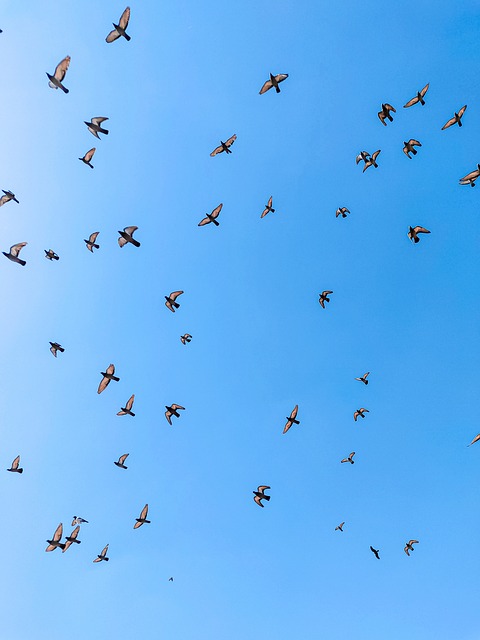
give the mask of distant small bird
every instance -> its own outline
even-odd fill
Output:
[[[103,549],[99,555],[92,561],[95,563],[97,563],[103,561],[109,561],[109,558],[105,555],[107,554],[109,545],[107,544]]]
[[[178,418],[180,417],[179,410],[185,410],[185,408],[181,406],[176,404],[172,404],[171,406],[166,406],[164,407],[168,410],[165,412],[165,416],[170,425],[172,425],[171,417],[174,416]]]
[[[470,446],[474,444],[480,440],[480,434],[478,434],[472,441],[469,445],[466,446]]]
[[[425,86],[421,91],[417,92],[416,96],[407,102],[404,106],[404,108],[407,108],[412,106],[420,102],[421,105],[425,105],[424,97],[427,92],[429,87],[429,83],[428,82]]]
[[[61,83],[64,79],[69,66],[71,60],[70,56],[66,56],[57,66],[53,76],[47,72],[46,74],[49,79],[49,86],[54,89],[60,88],[65,94],[69,93],[69,90]]]
[[[115,366],[111,363],[105,372],[100,372],[103,377],[99,385],[97,392],[99,395],[107,387],[111,380],[118,382],[121,379],[114,375],[115,371]]]
[[[175,580],[173,579],[175,578],[171,577],[170,576],[169,581],[173,581],[172,582]]]
[[[63,554],[73,543],[78,544],[82,543],[81,542],[81,541],[77,539],[80,529],[80,525],[77,525],[70,535],[71,536],[66,536],[66,541],[62,550]]]
[[[370,153],[366,151],[362,151],[356,156],[355,160],[357,165],[363,160],[365,164],[367,162],[370,156]]]
[[[347,207],[341,207],[336,210],[336,218],[340,216],[345,219],[350,212]]]
[[[88,521],[82,518],[77,516],[73,516],[72,522],[71,526],[79,525],[88,523]]]
[[[367,412],[369,412],[369,410],[364,408],[359,408],[361,409],[357,409],[354,413],[354,421],[358,421],[357,420],[358,417],[365,418],[365,415],[363,415]]]
[[[378,117],[384,126],[387,126],[387,123],[384,121],[387,119],[391,122],[393,121],[393,117],[391,116],[390,112],[396,113],[396,112],[395,108],[391,105],[387,103],[383,104],[382,105],[381,111],[378,112]]]
[[[343,531],[343,527],[345,523],[346,522],[342,522],[341,524],[336,527],[335,526],[335,531],[340,530],[342,533]]]
[[[210,214],[206,214],[206,218],[205,216],[198,224],[198,226],[204,226],[212,222],[215,226],[219,226],[219,223],[216,218],[217,218],[221,211],[224,203],[220,203]]]
[[[477,164],[477,169],[469,173],[465,176],[459,180],[461,185],[465,185],[469,184],[472,188],[473,186],[474,188],[476,179],[480,176],[480,164]]]
[[[410,152],[414,155],[418,153],[416,149],[414,149],[415,145],[421,147],[422,146],[420,142],[414,139],[411,139],[407,142],[404,141],[403,153],[404,152],[407,157],[411,159]]]
[[[91,133],[100,140],[99,132],[103,134],[108,135],[109,131],[99,125],[105,121],[109,119],[106,117],[95,117],[90,119],[92,120],[89,122],[84,121],[88,128]]]
[[[411,227],[410,225],[407,235],[412,242],[417,243],[421,240],[420,239],[417,234],[422,233],[426,234],[430,234],[431,232],[425,228],[420,226]]]
[[[50,552],[58,548],[64,549],[65,544],[60,542],[63,535],[63,525],[64,524],[60,523],[55,531],[53,536],[51,540],[47,540],[48,545],[45,551]]]
[[[97,238],[99,234],[99,232],[95,232],[90,235],[88,240],[83,239],[89,251],[93,252],[93,248],[99,249],[99,245],[95,243]]]
[[[58,261],[59,260],[59,256],[51,249],[47,250],[49,251],[45,250],[44,251],[46,255],[44,256],[51,261],[54,260]]]
[[[300,421],[296,420],[296,418],[298,411],[298,405],[295,405],[288,418],[287,416],[286,418],[287,422],[284,428],[283,433],[284,435],[290,429],[293,424],[300,424]]]
[[[404,550],[408,557],[409,555],[410,557],[410,551],[414,551],[414,547],[413,546],[414,544],[418,544],[420,542],[417,540],[409,540],[405,545]]]
[[[187,333],[180,337],[181,342],[185,345],[187,343],[191,342],[192,338],[193,337],[189,334]]]
[[[230,147],[235,141],[237,137],[235,134],[229,138],[226,142],[221,141],[219,146],[214,149],[210,154],[211,157],[213,157],[220,153],[225,152],[228,154],[232,153],[230,149]]]
[[[118,461],[114,461],[114,464],[120,468],[126,469],[128,468],[124,463],[129,454],[128,453],[121,456],[120,456]]]
[[[442,130],[444,130],[450,127],[455,124],[458,124],[460,128],[461,127],[463,126],[461,119],[468,105],[464,105],[459,111],[460,112],[455,112],[453,117],[447,121],[443,127],[442,126]]]
[[[368,385],[369,381],[367,379],[368,375],[369,377],[370,372],[366,372],[362,377],[355,378],[355,380],[363,382],[366,385]]]
[[[375,549],[371,546],[370,545],[370,549],[377,559],[380,559],[379,552],[380,551]]]
[[[6,191],[2,189],[2,191],[4,194],[0,199],[0,206],[2,206],[8,202],[12,200],[16,202],[16,203],[20,203],[19,202],[14,193],[9,190]]]
[[[151,523],[151,521],[147,519],[146,520],[148,513],[148,504],[146,504],[142,510],[139,518],[136,518],[136,522],[133,528],[137,529],[146,523]]]
[[[121,407],[121,409],[117,414],[117,416],[129,415],[133,417],[136,415],[131,410],[131,409],[133,405],[135,396],[133,393],[132,395],[128,400],[125,406],[126,407]]]
[[[341,460],[341,463],[345,463],[348,462],[352,464],[354,464],[355,463],[353,459],[355,452],[351,452],[348,457]]]
[[[333,291],[327,290],[326,290],[319,294],[319,302],[323,309],[324,307],[325,309],[325,302],[330,302],[330,298],[327,296],[333,293]]]
[[[51,353],[55,356],[53,357],[57,357],[57,351],[60,351],[62,354],[65,350],[59,343],[55,342],[49,342],[51,346],[50,349]]]
[[[22,260],[18,256],[22,248],[27,245],[27,242],[23,242],[14,245],[11,247],[9,253],[2,252],[7,258],[13,262],[20,264],[22,266],[26,266],[26,261]]]
[[[130,9],[131,8],[127,7],[122,14],[119,21],[119,24],[112,23],[115,28],[106,36],[106,42],[109,43],[113,42],[122,36],[128,41],[132,39],[126,32],[130,17]]]
[[[90,162],[93,157],[94,153],[95,155],[96,148],[94,147],[87,151],[83,157],[79,158],[78,159],[88,166],[93,169],[94,167]]]
[[[377,164],[376,160],[381,151],[382,150],[376,150],[365,162],[365,164],[362,172],[364,172],[371,166],[375,166],[373,167],[378,168],[378,164]]]
[[[288,78],[288,74],[280,74],[274,75],[270,73],[270,78],[264,84],[259,92],[260,96],[265,93],[273,87],[275,87],[276,93],[280,93],[280,89],[279,84]]]
[[[166,301],[165,306],[174,313],[176,311],[174,310],[179,308],[180,304],[176,302],[177,298],[185,292],[183,291],[174,291],[168,296],[164,296]]]
[[[270,196],[264,210],[261,215],[261,218],[263,218],[269,213],[273,213],[276,211],[275,210],[272,206],[273,198],[274,197]]]
[[[121,231],[117,232],[121,235],[118,239],[118,243],[121,248],[128,243],[132,244],[136,247],[141,247],[140,242],[133,238],[133,233],[139,228],[135,226],[130,226]]]
[[[20,460],[20,455],[18,455],[13,461],[10,469],[7,469],[7,471],[20,473],[21,475],[23,472],[23,468],[19,468]]]
[[[263,508],[264,506],[262,502],[260,502],[264,499],[268,501],[270,500],[270,496],[266,495],[265,495],[264,491],[270,489],[270,486],[264,485],[258,487],[257,491],[253,491],[254,495],[254,500],[256,504]]]

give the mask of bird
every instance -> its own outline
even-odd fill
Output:
[[[125,406],[126,407],[121,407],[121,409],[117,414],[117,416],[129,415],[133,417],[136,415],[131,410],[131,409],[133,405],[135,396],[133,393],[132,395],[128,400]]]
[[[106,42],[109,43],[113,42],[122,36],[128,41],[132,39],[126,32],[130,17],[130,7],[126,7],[120,18],[118,25],[112,22],[114,29],[108,34],[106,38]]]
[[[429,83],[428,82],[425,86],[421,91],[417,92],[416,96],[407,102],[404,106],[404,108],[407,108],[412,106],[420,102],[421,105],[425,105],[424,97],[427,92],[429,87]]]
[[[260,502],[264,499],[268,501],[270,500],[270,496],[265,495],[264,491],[271,488],[269,487],[271,486],[264,485],[257,487],[257,491],[253,491],[254,495],[254,500],[256,504],[263,508],[264,506],[262,502]]]
[[[380,551],[375,549],[371,546],[370,545],[370,549],[377,559],[380,559],[379,552]]]
[[[364,167],[362,172],[364,172],[371,166],[375,166],[373,167],[378,168],[378,163],[377,165],[376,159],[380,153],[382,151],[380,150],[376,150],[365,162]]]
[[[220,203],[210,214],[204,214],[206,215],[198,224],[198,226],[204,226],[208,224],[212,223],[216,226],[219,226],[219,223],[216,218],[217,218],[221,211],[224,203]]]
[[[461,185],[465,185],[470,184],[470,186],[474,187],[476,179],[480,176],[480,164],[477,164],[477,169],[474,170],[462,178],[459,181]]]
[[[343,527],[345,523],[346,522],[342,522],[341,524],[336,527],[335,526],[335,531],[340,530],[342,533],[343,531]]]
[[[276,209],[272,208],[273,197],[271,196],[270,196],[264,210],[263,211],[260,217],[262,218],[266,216],[269,212],[274,213]]]
[[[83,157],[79,158],[78,159],[88,166],[93,169],[94,167],[90,162],[93,157],[94,153],[95,155],[96,148],[94,147],[87,151]]]
[[[410,225],[407,235],[414,243],[419,243],[420,239],[417,234],[422,233],[426,234],[430,234],[431,232],[425,228],[420,226],[411,227]]]
[[[403,145],[404,143],[403,151],[407,157],[411,159],[410,153],[414,154],[415,156],[418,152],[413,148],[416,146],[422,146],[420,142],[414,139],[411,139],[407,142],[404,141]]]
[[[136,247],[141,247],[140,242],[133,238],[133,233],[139,228],[135,226],[130,226],[121,231],[117,232],[121,235],[118,239],[118,243],[121,248],[128,243],[132,244]]]
[[[14,245],[11,247],[9,253],[2,252],[7,258],[13,262],[20,264],[22,266],[26,266],[26,261],[22,260],[18,256],[22,248],[27,245],[27,242],[23,242]]]
[[[148,504],[146,504],[142,510],[139,518],[136,518],[136,524],[135,522],[133,529],[137,529],[143,525],[143,524],[150,523],[151,521],[147,519],[146,520],[148,513]]]
[[[71,536],[66,536],[66,541],[62,550],[63,554],[73,543],[78,544],[82,543],[81,542],[81,541],[77,539],[80,529],[80,525],[77,525],[70,535]]]
[[[354,464],[355,463],[353,459],[355,452],[351,452],[348,457],[341,460],[341,463],[345,463],[348,462],[352,464]]]
[[[49,342],[50,346],[51,344],[50,350],[54,357],[57,357],[57,351],[60,351],[62,354],[65,350],[59,343],[55,342]]]
[[[365,418],[364,412],[369,412],[369,410],[364,408],[359,408],[361,409],[357,409],[354,413],[354,421],[358,421],[357,420],[358,417]]]
[[[173,582],[175,580],[173,579],[175,578],[171,577],[170,576],[169,581]]]
[[[129,454],[127,453],[128,454],[124,454],[119,457],[118,461],[114,461],[114,463],[117,467],[125,469],[129,468],[124,464],[124,463]]]
[[[115,372],[115,366],[111,363],[106,370],[106,372],[100,372],[103,377],[99,385],[97,392],[99,395],[107,387],[111,380],[118,382],[121,379],[112,374],[116,373]]]
[[[4,194],[0,199],[0,206],[2,206],[8,202],[12,200],[16,202],[16,203],[20,203],[19,202],[15,195],[12,191],[8,190],[7,191],[2,189],[2,191]]]
[[[405,545],[404,550],[408,557],[409,555],[410,557],[410,551],[414,551],[414,547],[413,546],[414,544],[418,544],[420,542],[417,540],[409,540]]]
[[[296,418],[298,411],[298,405],[295,405],[288,418],[287,416],[286,419],[287,421],[284,428],[283,433],[284,435],[290,429],[293,424],[300,424],[300,421],[296,420]]]
[[[95,563],[97,563],[103,561],[109,561],[109,558],[105,555],[107,554],[109,545],[107,544],[103,549],[99,555],[92,561]]]
[[[166,301],[165,306],[173,312],[175,312],[176,311],[174,310],[179,308],[180,304],[176,302],[177,298],[185,292],[181,291],[174,291],[168,296],[164,296]]]
[[[347,216],[350,212],[347,207],[341,207],[336,210],[336,217],[342,216],[342,218],[346,218]]]
[[[99,245],[97,244],[96,243],[96,238],[98,237],[99,233],[100,232],[95,232],[90,235],[88,240],[83,239],[86,244],[88,250],[93,253],[93,248],[99,249]]]
[[[469,445],[466,446],[470,446],[474,444],[480,440],[480,434],[478,434],[472,441]]]
[[[72,522],[71,526],[79,525],[88,523],[88,521],[82,518],[77,516],[73,516]]]
[[[330,298],[327,297],[334,292],[332,291],[326,290],[319,294],[319,302],[323,309],[324,307],[325,309],[325,302],[330,302]]]
[[[187,343],[191,342],[192,338],[193,337],[189,334],[187,333],[180,337],[181,342],[185,345]]]
[[[173,415],[179,418],[180,416],[181,415],[177,412],[180,410],[185,410],[185,408],[181,406],[176,404],[172,404],[171,406],[166,406],[164,407],[168,410],[165,412],[165,416],[170,425],[172,425],[171,416]]]
[[[45,551],[48,552],[54,551],[57,548],[61,548],[63,551],[65,544],[60,542],[63,535],[63,525],[64,524],[60,523],[55,531],[53,536],[51,540],[47,540],[48,545]]]
[[[381,111],[378,112],[378,117],[384,126],[387,126],[387,123],[384,121],[387,119],[391,122],[393,121],[393,117],[391,116],[390,112],[396,113],[396,109],[391,105],[387,103],[383,104],[382,105]]]
[[[236,140],[237,136],[235,134],[229,138],[226,142],[221,141],[219,146],[214,149],[210,154],[211,157],[213,157],[220,153],[224,152],[224,150],[227,154],[231,154],[232,152],[229,148],[234,142]]]
[[[367,162],[370,156],[370,153],[366,151],[362,151],[356,156],[355,160],[357,165],[359,164],[359,162],[363,160],[365,164]]]
[[[65,94],[69,94],[69,90],[61,83],[64,79],[69,66],[71,60],[70,56],[66,56],[57,66],[53,76],[47,72],[46,74],[49,79],[49,86],[54,89],[60,88]]]
[[[46,255],[44,256],[51,261],[54,260],[58,261],[59,260],[59,256],[51,249],[47,250],[49,251],[45,250],[44,251]]]
[[[444,130],[450,127],[455,124],[458,124],[460,128],[461,127],[463,126],[461,119],[468,105],[464,105],[458,112],[459,113],[455,112],[453,117],[446,122],[442,128],[442,130]]]
[[[109,119],[106,117],[95,117],[90,119],[92,120],[89,122],[84,121],[84,122],[91,133],[96,137],[100,139],[99,133],[103,134],[108,135],[109,131],[99,125],[105,121]]]
[[[23,468],[19,468],[20,460],[20,455],[18,455],[13,461],[10,469],[7,469],[7,471],[20,473],[21,475],[23,472]]]
[[[366,372],[363,376],[355,378],[355,380],[363,382],[366,385],[368,385],[369,381],[367,379],[368,375],[369,377],[370,372]]]
[[[263,85],[259,93],[261,95],[267,92],[274,86],[276,93],[280,93],[280,89],[279,84],[288,78],[288,74],[280,74],[274,75],[270,73],[270,77]]]

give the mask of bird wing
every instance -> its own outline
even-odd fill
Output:
[[[291,427],[293,423],[292,421],[288,420],[284,428],[283,433],[284,434],[288,432],[288,431]]]
[[[457,118],[453,117],[452,118],[448,120],[442,128],[442,130],[444,130],[448,128],[454,124],[456,123],[456,119]]]
[[[140,515],[140,519],[144,519],[147,517],[148,513],[148,504],[146,504],[142,510]]]
[[[219,214],[222,209],[223,205],[223,203],[220,203],[210,214],[212,218],[217,218]]]
[[[56,548],[56,546],[49,544],[45,550],[46,552],[50,552],[55,550]]]
[[[419,99],[416,95],[415,97],[408,101],[404,106],[404,108],[406,108],[410,107],[419,102]]]
[[[298,411],[298,405],[295,405],[295,406],[290,415],[290,420],[292,420],[296,418]]]
[[[91,149],[85,153],[84,158],[85,161],[88,162],[91,160],[96,150],[96,148],[93,148]]]
[[[261,501],[261,498],[258,496],[254,496],[254,500],[256,503],[258,505],[263,508],[264,506]]]
[[[120,37],[120,33],[115,29],[114,29],[107,35],[106,40],[107,41],[105,42],[110,43],[114,41]],[[94,562],[98,562],[100,560],[94,560]]]
[[[268,207],[272,207],[273,200],[273,196],[270,196],[268,200],[267,205]]]
[[[407,156],[408,157],[410,158],[409,154],[409,150],[405,145],[403,148],[403,151]]]
[[[360,412],[369,412],[369,410],[365,408],[360,408]]]
[[[118,243],[121,248],[127,244],[127,240],[121,236],[118,239]]]
[[[404,548],[404,552],[408,555],[406,556],[410,556],[408,545],[407,544]]]
[[[134,527],[132,528],[137,529],[143,525],[143,522],[137,522],[139,521],[135,522]]]
[[[279,74],[275,76],[275,81],[276,79],[277,83],[283,82],[284,80],[288,78],[288,74]]]
[[[323,309],[324,307],[325,309],[325,306],[324,301],[322,297],[320,297],[319,302]]]
[[[384,112],[385,111],[380,111],[377,113],[378,117],[384,126],[387,126],[385,120],[386,116]]]
[[[91,123],[98,126],[103,122],[109,119],[106,117],[93,117],[95,118],[91,118]]]
[[[459,118],[463,118],[462,117],[467,107],[467,105],[465,105],[459,110],[458,114]]]
[[[184,291],[174,291],[176,292],[172,292],[169,297],[171,298],[171,300],[175,301],[180,295],[184,293]]]
[[[357,421],[358,416],[360,415],[358,411],[355,411],[354,414],[354,421]]]
[[[210,223],[211,223],[211,221],[208,217],[204,217],[198,224],[198,226],[204,226]]]
[[[424,88],[420,91],[420,94],[422,97],[423,98],[427,92],[429,88],[429,83],[427,83]]]
[[[391,105],[389,103],[385,103],[385,105],[384,105],[387,111],[394,111],[392,112],[396,113],[396,109]]]
[[[430,231],[425,228],[424,228],[420,226],[415,226],[414,229],[415,233],[427,233],[427,234],[431,233]]]
[[[132,407],[134,402],[135,395],[133,393],[132,395],[129,399],[126,404],[126,408],[129,410],[131,410]]]
[[[417,540],[410,540],[408,543],[410,545],[417,544],[420,542]]]
[[[185,408],[181,406],[176,404],[172,404],[171,407],[172,409],[177,410],[185,410]]]
[[[70,56],[66,56],[57,66],[55,70],[54,75],[55,79],[59,81],[60,82],[62,82],[65,76],[69,66],[71,60]]]
[[[106,373],[113,375],[115,372],[115,366],[112,364],[110,364],[106,370]]]
[[[167,410],[165,413],[165,416],[170,425],[172,425],[171,418],[172,414],[173,415],[171,411]]]
[[[261,215],[261,218],[265,217],[269,212],[269,209],[267,208],[265,208]]]
[[[382,150],[378,150],[376,151],[372,154],[371,158],[373,161],[377,158],[381,151]]]
[[[103,549],[100,555],[103,557],[105,557],[108,550],[109,545],[107,544]]]
[[[22,248],[27,245],[27,242],[23,242],[12,246],[10,249],[10,252],[12,256],[17,257],[19,254]]]
[[[270,89],[271,89],[273,85],[270,79],[266,81],[259,92],[260,96],[261,95],[265,93]]]
[[[349,456],[349,458],[353,458],[355,456],[355,452],[351,452]]]
[[[118,461],[119,464],[124,464],[124,463],[126,459],[129,455],[128,453],[126,454],[121,455]]]
[[[409,142],[410,145],[415,146],[422,146],[420,142],[414,139],[410,139]]]
[[[233,144],[237,137],[235,133],[233,136],[232,136],[224,143],[226,147],[230,147]]]
[[[223,146],[219,145],[221,146],[216,147],[210,154],[211,157],[213,157],[222,152],[223,152]]]
[[[53,346],[51,346],[50,350],[51,352],[54,356],[55,357],[57,357],[57,348]]]
[[[365,379],[369,376],[370,372],[366,372],[363,377]]]
[[[13,460],[11,468],[13,469],[17,469],[19,467],[20,459],[20,455],[19,455]]]
[[[93,232],[89,237],[89,243],[95,243],[97,236],[98,238],[99,232]]]
[[[119,25],[122,29],[126,30],[127,27],[129,22],[130,16],[130,7],[129,8],[128,5],[122,14],[119,21]]]
[[[2,206],[11,200],[11,198],[7,195],[3,195],[0,199],[0,206]]]
[[[322,296],[325,296],[333,293],[333,291],[325,290],[327,291],[323,291],[322,294]]]
[[[80,530],[80,525],[77,525],[70,535],[70,537],[69,535],[70,540],[75,540],[78,536],[78,534]],[[70,541],[67,541],[67,545],[68,543]]]
[[[478,434],[472,441],[469,446],[470,446],[479,441],[480,439],[480,434]]]
[[[460,179],[460,182],[466,181],[473,180],[478,178],[480,174],[480,170],[476,169]]]
[[[136,226],[130,226],[125,228],[124,227],[124,232],[130,235],[131,236],[133,236],[133,233],[139,228]]]
[[[58,542],[62,537],[63,533],[63,525],[64,524],[60,523],[55,531],[54,535],[53,536],[53,540],[54,542]]]
[[[97,393],[99,394],[103,392],[110,382],[110,379],[105,377],[103,377],[98,387]]]
[[[175,310],[172,305],[170,301],[167,300],[165,303],[165,306],[170,310],[173,312],[175,312]]]
[[[344,463],[349,462],[349,459],[347,458],[345,458],[341,460],[341,463]]]
[[[270,486],[263,485],[258,487],[257,491],[261,493],[264,493],[265,490],[270,489]]]

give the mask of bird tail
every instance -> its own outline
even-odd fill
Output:
[[[19,264],[23,266],[27,265],[26,264],[26,261],[18,258],[18,260],[17,258]]]
[[[458,123],[460,128],[461,127],[463,126],[461,120],[460,119]]]
[[[108,135],[109,131],[105,129],[99,127],[98,130],[98,132],[102,133],[106,135]]]
[[[263,498],[268,501],[270,500],[270,496],[264,495]]]
[[[69,89],[68,89],[61,84],[60,83],[60,87],[65,94],[68,94],[69,93]]]
[[[411,152],[414,154],[412,155],[415,155],[417,154],[417,151],[414,149],[413,148]]]
[[[132,243],[135,247],[141,247],[140,242],[139,242],[133,238],[132,239],[131,241]]]
[[[389,114],[388,113],[387,118],[390,119],[388,120],[392,122],[393,121],[393,117]]]
[[[277,87],[275,87],[276,92],[279,93],[280,93],[280,89],[277,85]]]
[[[89,162],[87,162],[88,166],[93,169],[95,167]]]
[[[17,473],[23,473],[23,468],[19,468],[17,471],[19,472]]]
[[[135,417],[135,413],[131,412],[130,413],[132,417]]]
[[[66,350],[62,347],[58,347],[58,350],[62,353]]]
[[[97,249],[99,249],[99,245],[97,244],[92,244],[92,248],[93,247]]]
[[[115,381],[119,381],[120,379],[119,377],[113,376],[110,378]]]
[[[420,101],[421,105],[425,105],[425,100],[424,102],[423,98],[420,98]]]
[[[215,224],[213,225],[219,226],[219,222],[214,219],[211,221]]]
[[[124,34],[123,34],[126,40],[129,41],[131,40],[131,38],[128,34],[124,32]]]
[[[179,308],[180,304],[179,306],[179,303],[173,302],[172,303],[175,308]]]
[[[105,557],[104,560],[108,562],[109,560],[109,558]]]

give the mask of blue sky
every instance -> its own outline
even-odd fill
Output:
[[[454,9],[427,0],[386,7],[374,2],[221,2],[131,3],[130,42],[105,43],[105,36],[126,6],[115,2],[0,1],[3,72],[2,188],[14,190],[20,201],[0,208],[2,251],[25,240],[24,268],[2,259],[3,311],[0,321],[4,374],[0,388],[3,468],[21,453],[24,475],[4,473],[2,493],[4,516],[0,534],[4,572],[2,634],[23,639],[131,638],[132,634],[181,640],[318,638],[367,640],[477,640],[477,602],[479,561],[476,536],[480,445],[466,446],[477,433],[479,250],[478,188],[460,187],[457,181],[479,163],[480,86],[474,74],[480,19],[478,3],[467,1]],[[80,529],[82,544],[64,553],[43,551],[59,521],[67,534],[74,513],[90,521]],[[72,57],[65,81],[69,95],[49,89],[46,76],[66,54]],[[289,74],[280,94],[257,95],[269,72]],[[82,122],[94,116],[108,116],[109,135],[96,141]],[[117,230],[135,224],[141,247],[117,247]],[[97,395],[100,373],[112,361],[121,380]],[[354,156],[380,149],[379,168],[362,172]],[[260,484],[271,485],[271,501],[259,510],[251,492]],[[395,106],[394,122],[383,128],[376,115],[385,100]],[[409,225],[425,225],[432,233],[413,246],[406,235]],[[220,226],[197,227],[199,220],[221,202]],[[465,103],[464,127],[440,131],[443,124]],[[209,156],[210,150],[236,132],[232,155]],[[173,402],[187,408],[170,428],[163,407]],[[429,81],[426,106],[401,106]],[[184,289],[176,314],[165,309],[163,296]],[[285,418],[296,403],[301,423],[282,436]],[[418,155],[409,161],[402,152],[403,140],[420,139]],[[134,521],[147,501],[152,524],[133,531]],[[136,418],[115,415],[134,392]],[[98,230],[100,249],[92,256],[82,240]],[[76,160],[95,144],[94,171]],[[91,563],[106,543],[110,543],[110,563]],[[325,311],[318,304],[319,291],[334,290]],[[48,349],[51,339],[66,347],[55,361]],[[365,420],[354,424],[353,413],[360,405],[370,409]],[[421,541],[409,559],[402,550],[409,538]],[[277,212],[259,219],[270,194]],[[353,212],[346,220],[334,218],[339,205]],[[112,463],[128,451],[127,472]],[[52,248],[61,261],[47,262],[42,250]],[[355,466],[339,464],[351,451],[356,451]],[[368,388],[353,379],[371,370]],[[185,347],[178,338],[187,331],[194,339]],[[380,563],[369,551],[370,544],[380,550]],[[344,534],[333,530],[345,520]]]

